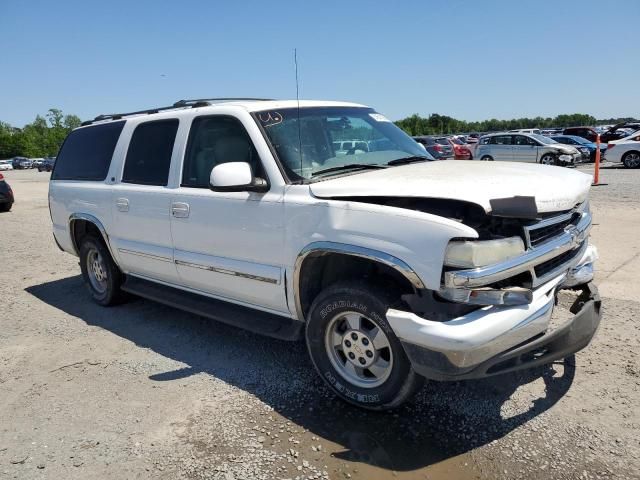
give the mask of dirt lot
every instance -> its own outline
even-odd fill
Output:
[[[53,242],[47,205],[47,174],[29,170],[5,173],[18,198],[13,210],[0,216],[0,478],[35,479],[137,478],[236,479],[307,478],[357,479],[498,478],[640,478],[640,303],[637,298],[640,266],[640,172],[611,168],[602,171],[601,180],[609,184],[593,188],[592,207],[597,217],[592,240],[600,249],[598,280],[604,304],[604,320],[590,347],[563,362],[532,371],[479,381],[443,384],[429,383],[414,402],[390,414],[365,413],[336,400],[315,376],[303,345],[270,340],[144,300],[105,310],[93,304],[83,286],[76,258],[59,251]]]

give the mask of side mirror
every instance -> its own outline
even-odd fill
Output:
[[[268,190],[268,183],[263,179],[254,177],[249,163],[243,162],[229,162],[216,165],[212,170],[210,176],[210,188],[214,191],[226,192],[239,191],[258,191],[263,192]]]

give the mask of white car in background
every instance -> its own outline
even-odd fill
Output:
[[[5,161],[0,161],[0,171],[4,171],[13,170],[13,166],[10,159]]]
[[[632,134],[619,140],[612,141],[607,144],[607,149],[605,153],[605,160],[615,163],[621,163],[627,168],[640,168],[640,129]]]

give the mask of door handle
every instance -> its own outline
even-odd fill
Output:
[[[129,203],[128,199],[124,198],[118,198],[116,201],[116,206],[119,212],[128,212],[129,210]]]
[[[171,206],[171,212],[174,217],[179,218],[185,218],[189,217],[190,207],[188,203],[180,202],[174,202]]]

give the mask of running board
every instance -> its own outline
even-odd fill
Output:
[[[297,320],[257,310],[178,289],[135,277],[127,276],[126,280],[121,287],[123,291],[179,309],[217,321],[248,330],[255,333],[283,340],[295,341],[301,338],[304,324]]]

